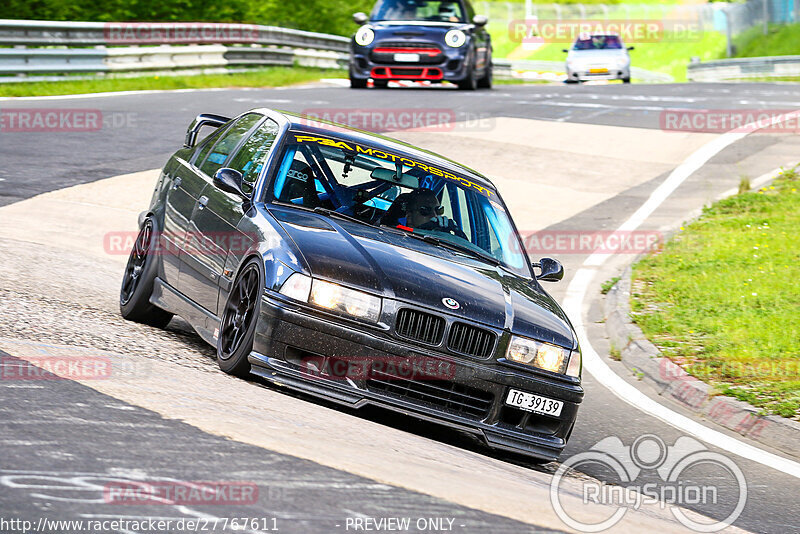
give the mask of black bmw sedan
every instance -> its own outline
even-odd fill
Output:
[[[121,314],[128,319],[162,327],[179,314],[216,350],[220,369],[239,376],[258,375],[271,382],[357,408],[368,405],[380,406],[479,435],[492,448],[526,454],[544,461],[556,459],[570,436],[582,398],[580,349],[572,325],[558,305],[539,284],[562,279],[561,263],[547,257],[532,265],[499,193],[487,178],[452,161],[389,138],[260,108],[232,119],[210,114],[199,115],[187,131],[185,146],[170,157],[159,178],[149,208],[140,215],[140,230],[125,271],[120,294]],[[201,142],[196,142],[203,127],[214,128]]]

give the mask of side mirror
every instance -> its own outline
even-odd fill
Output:
[[[635,49],[635,47],[633,46],[628,46],[627,49],[629,51],[631,51]]]
[[[473,17],[472,22],[475,26],[479,27],[483,27],[484,26],[488,23],[488,19],[486,16],[478,14]]]
[[[353,20],[356,24],[361,25],[363,25],[367,23],[368,19],[367,15],[365,13],[361,12],[356,12],[358,13],[353,14]]]
[[[244,200],[250,197],[242,189],[243,178],[242,174],[237,170],[229,168],[221,168],[213,175],[213,185],[223,191],[241,196]]]
[[[199,114],[193,121],[187,130],[184,145],[185,148],[190,148],[194,147],[199,132],[202,127],[207,126],[218,128],[222,126],[231,120],[230,118],[214,114]]]
[[[562,264],[557,260],[550,258],[542,258],[538,264],[534,264],[534,266],[538,266],[541,270],[540,274],[536,276],[536,280],[547,281],[560,281],[564,275],[564,269]]]

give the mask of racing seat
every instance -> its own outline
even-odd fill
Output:
[[[316,192],[314,173],[309,164],[299,160],[294,160],[290,168],[287,173],[287,179],[280,196],[279,200],[286,202],[292,202],[296,199],[302,197],[302,205],[308,207],[314,208],[320,206],[321,202]]]
[[[406,216],[407,210],[407,204],[410,199],[411,193],[402,193],[396,197],[388,209],[383,215],[380,220],[380,224],[394,227],[400,224],[399,219]]]

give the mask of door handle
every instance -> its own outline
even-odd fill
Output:
[[[198,200],[198,209],[201,210],[205,208],[207,204],[209,199],[205,196],[201,196]]]
[[[177,190],[180,186],[182,183],[182,179],[179,177],[177,177],[173,180],[171,188],[173,190]]]

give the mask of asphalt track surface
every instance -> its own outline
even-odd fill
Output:
[[[0,101],[0,110],[26,108],[97,109],[111,122],[98,133],[0,133],[0,206],[45,192],[126,173],[161,167],[171,153],[180,146],[187,125],[199,111],[234,115],[253,107],[269,107],[299,112],[323,108],[412,108],[449,109],[459,121],[504,117],[658,129],[663,111],[675,109],[800,109],[800,88],[779,84],[706,84],[700,85],[502,86],[490,92],[465,93],[446,90],[399,89],[358,91],[334,87],[313,87],[273,90],[237,90],[107,96],[103,98]],[[272,491],[275,506],[263,513],[303,527],[289,532],[332,532],[354,510],[367,516],[396,515],[457,518],[468,532],[535,532],[535,527],[448,503],[429,496],[380,484],[310,462],[225,440],[112,399],[74,382],[48,381],[26,388],[16,384],[0,384],[3,457],[0,474],[46,477],[56,473],[92,478],[110,465],[127,474],[141,468],[184,480],[191,465],[191,479],[226,479],[245,473],[265,492]],[[561,459],[584,452],[606,436],[615,435],[628,445],[641,435],[653,434],[672,445],[683,433],[630,407],[586,374],[584,378],[587,395],[571,440]],[[800,507],[797,503],[798,479],[712,447],[708,448],[731,458],[744,472],[748,486],[748,501],[735,526],[756,532],[800,532]],[[685,183],[653,215],[646,226],[657,229],[686,219],[703,203],[697,191],[721,193],[732,186],[714,174],[714,165],[735,165],[746,160],[751,177],[774,169],[785,161],[754,161],[751,157],[783,143],[791,147],[794,140],[765,135],[747,137],[722,151]],[[617,228],[648,196],[663,176],[629,189],[552,227],[558,229]],[[0,508],[6,516],[35,517],[45,511],[89,518],[92,504],[48,498],[41,490],[6,486],[0,490]],[[721,481],[719,505],[695,509],[719,520],[726,516],[734,503],[735,488]],[[590,335],[598,352],[607,353],[602,334],[601,311],[594,304],[585,311]],[[428,424],[410,430],[472,451],[481,448]],[[206,511],[160,509],[137,510],[131,515],[196,516]],[[568,259],[566,281],[547,288],[561,298],[571,273],[586,258],[576,255]],[[404,424],[379,411],[364,416],[402,429]],[[587,466],[585,473],[615,483],[608,472]],[[689,413],[643,387],[644,392],[679,413]],[[91,405],[93,421],[74,413],[74,406]],[[214,508],[213,515],[235,517],[237,509]],[[614,370],[634,382],[622,365],[608,361]],[[148,446],[142,449],[124,445],[137,437]],[[694,475],[698,481],[718,475],[700,470]],[[654,473],[636,482],[660,482]],[[509,457],[506,461],[530,465],[522,458]]]

